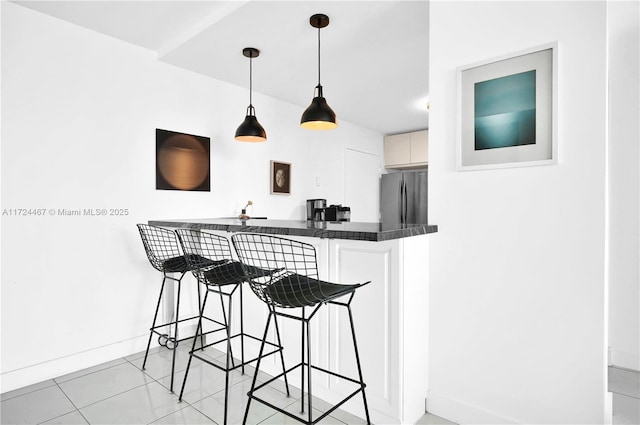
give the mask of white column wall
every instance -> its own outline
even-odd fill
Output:
[[[87,217],[39,216],[2,216],[2,337],[1,392],[50,378],[143,349],[161,277],[148,263],[134,224],[151,219],[237,215],[248,200],[255,202],[248,214],[278,219],[304,219],[306,198],[327,198],[330,203],[344,203],[345,153],[349,148],[382,156],[382,134],[344,122],[333,132],[309,132],[298,127],[302,108],[254,93],[254,105],[270,139],[264,144],[238,143],[232,138],[246,111],[247,90],[158,62],[154,53],[16,5],[2,1],[2,209],[33,208],[56,209],[99,208],[127,208],[128,216]],[[155,191],[155,132],[158,128],[211,137],[211,192]],[[269,160],[292,162],[291,196],[269,195]],[[359,200],[350,198],[352,210],[358,211]],[[188,276],[186,286],[194,281]]]
[[[610,364],[640,371],[640,171],[640,8],[640,3],[636,1],[610,1],[607,6],[609,63],[609,176],[610,233],[609,238],[610,249],[609,294],[609,332]]]
[[[606,75],[606,4],[602,2],[492,2],[482,1],[460,2],[432,1],[430,12],[430,219],[440,227],[433,239],[430,253],[429,382],[428,410],[459,423],[602,423],[605,416],[606,373],[605,268]],[[558,165],[494,170],[456,172],[456,67],[556,41],[559,49]]]

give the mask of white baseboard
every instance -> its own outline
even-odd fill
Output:
[[[28,366],[0,374],[0,393],[3,393],[51,379],[70,373],[129,355],[145,350],[149,334],[76,353],[63,357]],[[157,343],[152,342],[152,346]]]
[[[462,425],[467,424],[515,424],[519,422],[512,419],[504,417],[498,415],[484,410],[443,396],[429,390],[426,403],[427,412]]]
[[[627,369],[640,371],[640,354],[627,352],[613,349],[609,349],[609,364],[615,366]]]

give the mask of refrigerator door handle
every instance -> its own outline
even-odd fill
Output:
[[[403,184],[404,184],[403,180],[400,180],[399,185],[399,200],[398,204],[399,220],[401,223],[403,220],[403,212],[404,214],[403,207],[404,203],[403,202]]]
[[[400,223],[404,223],[405,209],[404,211],[406,203],[404,201],[405,183],[403,178],[401,181],[400,179],[400,206],[399,204],[400,212]]]
[[[403,224],[407,222],[408,209],[407,190],[407,185],[405,181],[403,184],[403,200],[404,204],[403,208],[404,212],[402,220]]]

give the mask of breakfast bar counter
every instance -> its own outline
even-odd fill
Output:
[[[223,218],[202,219],[150,220],[148,224],[171,228],[192,228],[230,237],[232,233],[243,232],[274,234],[308,243],[315,247],[320,279],[341,283],[372,282],[358,290],[352,306],[371,419],[373,423],[398,424],[413,424],[424,414],[428,385],[428,296],[429,240],[437,233],[437,226],[427,225],[364,223],[352,222],[315,222],[311,221]],[[314,351],[312,355],[313,363],[347,376],[355,376],[356,370],[352,344],[345,337],[344,327],[350,322],[343,310],[330,305],[318,312],[320,317],[312,334]],[[349,392],[353,388],[337,378],[318,377],[314,382],[314,395],[333,403]],[[268,313],[265,306],[257,297],[245,296],[245,329],[262,329]],[[287,346],[299,347],[300,330],[289,321],[283,321],[280,330],[283,340],[285,360],[289,365],[299,362],[299,350],[287,350]],[[354,398],[341,407],[353,414],[364,417],[361,400]],[[280,370],[276,360],[263,362],[261,369],[276,376]]]
[[[389,224],[385,223],[338,221],[333,222],[321,221],[256,219],[241,220],[237,218],[210,218],[206,219],[153,220],[148,223],[155,226],[205,229],[232,232],[248,232],[296,236],[303,236],[327,239],[339,239],[373,241],[382,241],[403,238],[437,232],[437,226],[433,225],[394,223]]]

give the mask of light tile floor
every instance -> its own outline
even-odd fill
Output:
[[[143,352],[0,395],[0,423],[7,424],[221,424],[223,420],[224,388],[224,372],[193,358],[182,403],[177,400],[188,358],[188,344],[182,344],[178,347],[173,395],[169,390],[172,352],[164,348],[157,347],[151,351],[144,371],[142,370]],[[254,369],[248,367],[245,376],[238,371],[232,372],[228,418],[228,423],[241,423],[246,405],[246,394],[250,387]],[[259,403],[252,403],[248,420],[249,424],[286,424],[298,422]],[[294,404],[300,399],[299,390],[287,397],[283,389],[274,382],[274,388],[268,387],[261,395],[277,406],[285,408],[291,407],[291,412],[296,412]],[[322,424],[365,424],[364,420],[338,409],[323,420]],[[417,424],[448,425],[454,423],[426,413]],[[323,408],[323,402],[318,399],[313,408]],[[210,355],[223,353],[210,349]],[[264,381],[267,375],[257,378]]]

